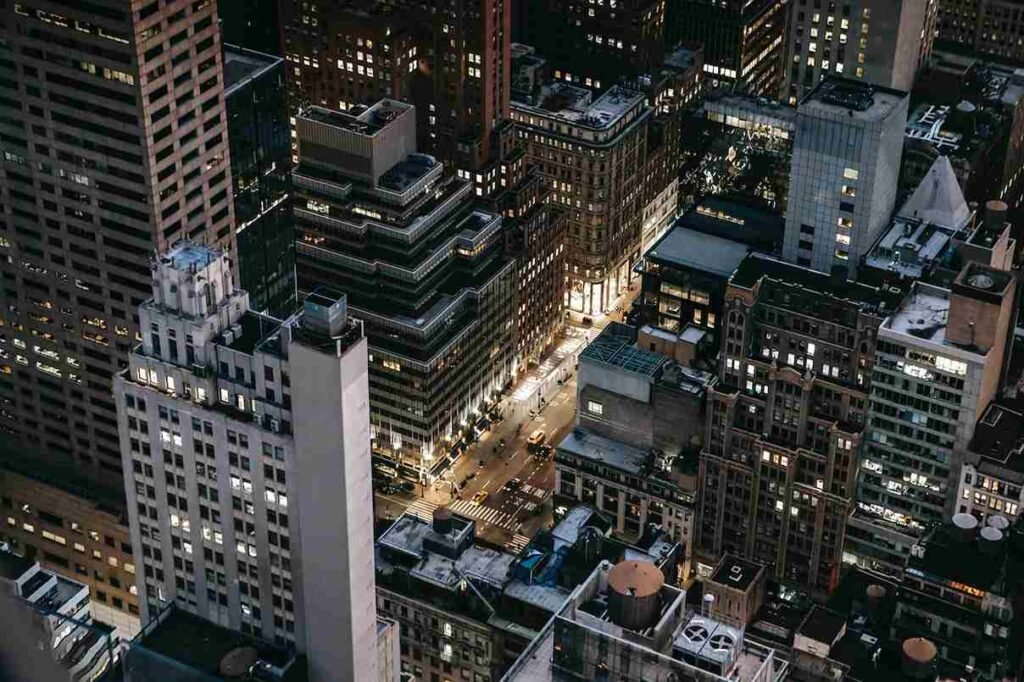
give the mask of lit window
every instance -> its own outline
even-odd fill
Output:
[[[601,403],[594,401],[588,401],[587,406],[587,410],[592,414],[599,415],[603,415],[603,406]]]

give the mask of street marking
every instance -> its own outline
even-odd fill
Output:
[[[532,502],[528,502],[523,508],[527,511],[533,511],[537,506],[538,505]]]
[[[529,545],[531,539],[527,536],[515,533],[512,540],[505,545],[513,553],[518,554]]]
[[[424,499],[418,499],[409,506],[406,510],[407,513],[410,513],[428,521],[432,521],[434,511],[438,508],[437,504]]]

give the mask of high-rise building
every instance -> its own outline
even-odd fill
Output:
[[[831,76],[800,102],[797,113],[783,253],[786,260],[824,272],[839,270],[852,277],[862,256],[867,253],[883,229],[887,227],[895,205],[904,131],[907,119],[908,99],[907,93]]]
[[[777,97],[784,84],[786,26],[791,0],[674,0],[666,3],[666,40],[669,45],[682,44],[693,47],[701,47],[704,55],[704,72],[712,87],[726,87],[757,96]]]
[[[722,363],[717,383],[708,392],[708,430],[697,479],[701,484],[695,527],[697,558],[709,570],[725,552],[767,564],[770,575],[824,594],[838,583],[846,520],[852,508],[857,460],[867,415],[875,332],[891,307],[883,291],[755,254],[745,259],[729,282],[722,332]]]
[[[536,93],[513,103],[512,116],[525,147],[528,161],[538,166],[553,190],[549,201],[568,210],[569,242],[567,307],[587,317],[606,311],[628,287],[634,263],[639,259],[643,229],[643,209],[662,188],[647,187],[648,134],[654,113],[641,92],[614,86],[595,100],[590,90],[555,81],[541,86]]]
[[[932,54],[939,0],[858,0],[824,3],[805,0],[792,0],[786,50],[787,88],[785,95],[794,104],[826,77],[833,74],[907,92],[912,89],[916,74]]]
[[[224,82],[236,223],[237,263],[240,287],[250,295],[250,303],[255,309],[286,317],[295,310],[295,251],[289,199],[291,158],[291,143],[285,80],[285,62],[281,58],[229,45],[224,54]]]
[[[1020,6],[1016,0],[940,0],[937,39],[941,45],[960,49],[968,53],[991,55],[1017,62],[1024,58],[1024,27],[1020,20]]]
[[[433,0],[402,0],[386,4],[371,2],[312,4],[284,3],[282,20],[286,58],[290,63],[290,83],[293,107],[308,104],[344,109],[356,104],[371,105],[383,97],[407,100],[416,106],[419,149],[463,169],[478,170],[495,160],[497,149],[494,133],[500,121],[508,116],[509,92],[511,0],[460,0],[440,10]]]
[[[515,40],[536,47],[565,80],[590,86],[596,81],[612,85],[622,78],[649,73],[661,65],[665,51],[664,30],[666,0],[621,0],[615,3],[587,3],[570,0],[524,0],[518,3],[513,31]]]
[[[325,285],[346,292],[353,314],[363,321],[369,343],[371,420],[375,452],[407,467],[418,476],[441,462],[476,413],[487,410],[510,379],[513,365],[515,263],[504,254],[502,216],[473,206],[474,187],[428,155],[415,153],[415,113],[410,105],[384,99],[368,109],[343,113],[316,107],[305,109],[297,119],[299,160],[294,176],[299,291],[304,293]]]
[[[72,462],[101,486],[122,490],[115,407],[111,394],[111,377],[125,365],[127,352],[140,339],[136,308],[149,294],[149,256],[186,237],[232,247],[234,222],[223,89],[222,57],[216,3],[185,0],[138,2],[113,0],[50,6],[10,5],[3,9],[0,93],[4,217],[2,319],[5,331],[0,378],[0,425],[7,447],[30,457],[47,457]]]
[[[146,335],[115,382],[132,540],[138,562],[138,585],[143,621],[154,619],[169,602],[222,626],[282,644],[292,644],[309,656],[310,680],[376,679],[377,623],[372,601],[374,588],[366,344],[360,324],[348,317],[345,299],[317,291],[306,298],[302,311],[284,322],[251,311],[246,293],[234,287],[229,261],[222,251],[183,241],[154,263],[153,297],[139,308]]]
[[[844,559],[876,570],[899,575],[912,547],[928,528],[949,518],[956,509],[961,470],[976,424],[1001,387],[1008,340],[1015,323],[1015,278],[1012,273],[969,261],[948,289],[918,281],[898,308],[881,326],[877,335],[866,437],[857,484],[857,509],[849,521]]]

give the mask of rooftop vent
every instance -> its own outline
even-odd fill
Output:
[[[255,648],[246,646],[233,649],[223,656],[219,664],[219,672],[222,677],[229,679],[241,679],[248,675],[249,671],[259,659],[259,654]]]

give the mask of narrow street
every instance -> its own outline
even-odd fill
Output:
[[[409,495],[376,495],[375,505],[377,518],[393,519],[407,510],[428,519],[436,507],[448,504],[456,513],[476,519],[478,537],[519,551],[537,530],[551,522],[550,496],[554,483],[554,456],[543,457],[527,451],[527,441],[534,430],[543,429],[548,444],[556,445],[572,427],[575,419],[576,385],[575,375],[563,383],[537,414],[531,416],[531,408],[512,397],[506,398],[505,418],[468,449],[445,475],[431,486],[419,486]]]

